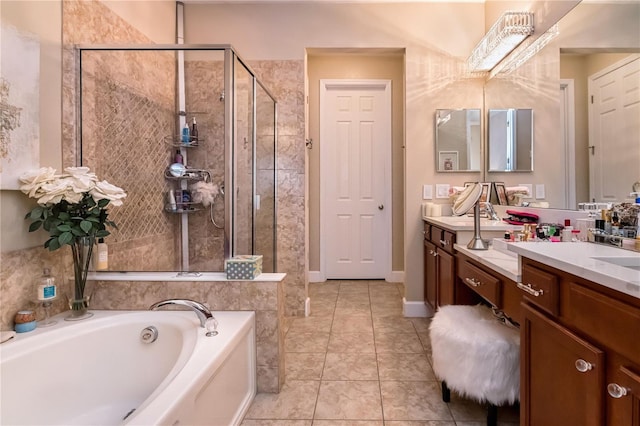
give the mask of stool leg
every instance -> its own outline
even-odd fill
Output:
[[[497,426],[497,406],[492,404],[488,404],[487,417],[487,426]]]
[[[441,385],[442,397],[443,402],[450,402],[450,390],[447,385],[445,381],[443,380]]]

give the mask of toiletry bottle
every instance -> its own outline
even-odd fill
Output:
[[[198,130],[197,126],[196,119],[194,116],[193,118],[191,130],[191,145],[193,146],[197,146],[198,144]]]
[[[171,189],[168,193],[168,200],[170,207],[171,211],[175,212],[177,209],[177,204],[176,202],[175,193],[173,189]]]
[[[181,140],[182,144],[188,145],[189,143],[190,145],[190,131],[189,127],[188,122],[185,122],[185,124],[182,130]]]
[[[176,150],[176,153],[174,157],[174,165],[175,163],[179,164],[183,164],[183,157],[180,152],[180,150]]]
[[[97,252],[94,258],[96,263],[95,262],[95,267],[96,271],[108,269],[108,247],[103,238],[99,238],[97,245]]]
[[[614,235],[619,235],[619,225],[620,225],[619,221],[618,212],[614,211],[611,218],[611,234]]]
[[[43,274],[39,281],[39,284],[37,290],[37,299],[42,302],[49,301],[56,298],[57,294],[57,289],[55,283],[55,278],[51,276],[49,267],[43,270]]]

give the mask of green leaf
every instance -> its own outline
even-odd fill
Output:
[[[73,240],[73,234],[70,232],[63,232],[58,238],[58,242],[60,245],[60,246],[71,243]]]
[[[102,238],[107,236],[111,234],[109,231],[105,230],[100,230],[96,232],[96,237],[98,238]]]
[[[29,232],[33,232],[39,229],[43,222],[39,220],[34,222],[29,226]]]
[[[40,219],[42,217],[43,213],[43,208],[41,207],[35,207],[30,213],[30,218],[34,220]]]
[[[71,230],[71,232],[76,236],[82,237],[80,236],[86,236],[87,232],[85,232],[79,228],[75,227],[74,226]]]
[[[65,221],[67,221],[71,219],[71,215],[69,213],[65,212],[61,212],[58,216],[59,219]]]
[[[45,243],[45,247],[46,245],[50,251],[53,251],[58,249],[61,247],[59,243],[57,238],[52,238]],[[48,242],[48,246],[47,244]]]
[[[93,225],[92,221],[88,220],[82,220],[84,221],[80,222],[80,227],[85,233],[89,233],[93,227]]]
[[[110,200],[106,199],[102,199],[98,201],[98,207],[103,208],[104,208],[109,204]]]
[[[67,225],[69,224],[62,224],[57,226],[57,229],[62,232],[70,232],[71,230],[71,226]]]
[[[100,219],[95,217],[90,217],[86,218],[86,222],[87,221],[94,223],[100,223]]]

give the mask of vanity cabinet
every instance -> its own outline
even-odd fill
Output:
[[[624,426],[640,425],[640,318],[640,300],[630,296],[526,258],[522,258],[522,284],[530,288],[532,294],[526,294],[523,306],[524,319],[521,325],[521,425],[544,426],[551,424]]]
[[[424,291],[425,303],[428,303],[434,310],[440,306],[451,304],[455,303],[455,259],[453,247],[456,237],[454,233],[426,223],[424,225]]]

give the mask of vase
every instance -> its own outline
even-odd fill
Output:
[[[89,270],[92,255],[95,242],[95,236],[85,236],[76,238],[71,246],[73,257],[74,278],[69,280],[70,282],[68,298],[70,313],[65,319],[71,321],[85,319],[94,315],[88,311],[93,289],[91,281],[87,284],[87,274]]]

